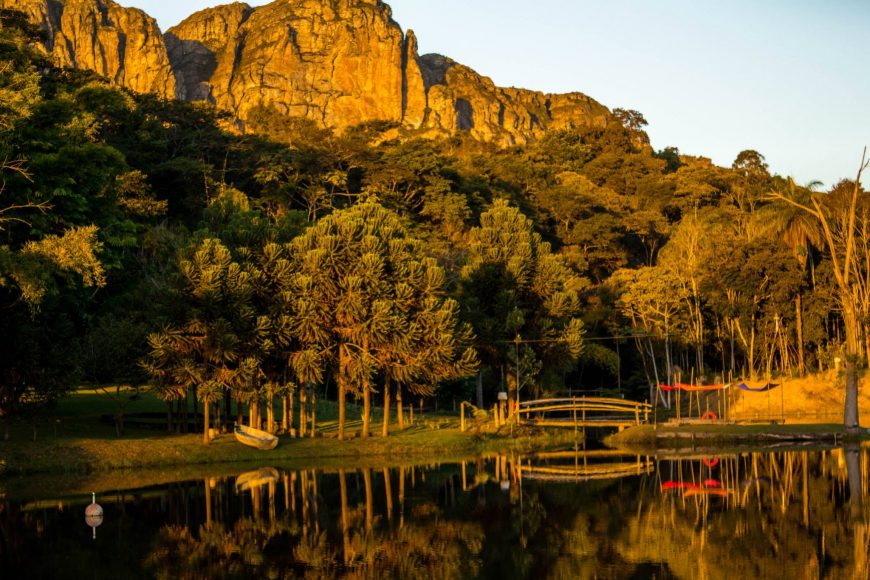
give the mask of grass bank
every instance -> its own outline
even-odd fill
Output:
[[[224,435],[206,446],[202,444],[201,435],[158,435],[131,432],[120,438],[109,436],[100,438],[48,437],[35,441],[12,441],[0,443],[0,463],[6,476],[40,473],[87,473],[124,469],[227,463],[274,465],[297,468],[364,465],[372,460],[443,460],[476,455],[487,452],[528,451],[562,445],[573,441],[573,433],[524,430],[511,434],[475,435],[461,432],[456,428],[431,429],[424,426],[417,426],[385,438],[378,436],[365,439],[357,438],[341,441],[335,438],[294,439],[283,437],[278,447],[271,451],[259,451],[239,444],[231,435]]]
[[[633,452],[652,453],[658,450],[666,450],[690,448],[725,448],[743,445],[755,445],[762,446],[787,443],[815,443],[827,445],[836,445],[846,441],[867,439],[867,431],[857,436],[847,434],[842,424],[752,424],[748,425],[696,424],[679,426],[657,425],[643,425],[630,428],[608,437],[604,441],[608,446]]]

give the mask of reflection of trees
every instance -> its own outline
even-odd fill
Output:
[[[639,500],[637,515],[629,518],[615,545],[620,554],[630,562],[664,562],[677,577],[713,579],[719,578],[806,577],[853,577],[853,573],[866,574],[867,544],[863,512],[850,510],[849,471],[857,500],[867,493],[867,478],[863,477],[863,490],[860,475],[869,469],[866,453],[848,470],[844,451],[836,451],[812,455],[796,452],[760,454],[723,459],[715,470],[701,467],[701,461],[680,462],[679,469],[695,481],[717,476],[727,496],[704,494],[684,495],[653,490]]]
[[[244,494],[240,517],[231,524],[220,521],[227,513],[219,507],[233,499],[229,482],[206,484],[204,493],[206,521],[196,533],[183,525],[168,525],[161,528],[145,561],[147,571],[159,578],[196,577],[280,577],[297,574],[315,577],[415,577],[462,578],[477,575],[484,536],[479,523],[450,519],[434,502],[421,501],[408,509],[408,518],[404,518],[407,471],[398,469],[398,496],[394,495],[394,479],[397,474],[386,469],[381,472],[340,472],[336,478],[311,471],[285,474],[276,481],[257,487]],[[341,506],[331,505],[319,490],[339,501]]]
[[[438,506],[431,502],[422,502],[412,507],[409,519],[401,518],[397,526],[393,519],[393,505],[392,476],[388,470],[383,470],[384,517],[379,520],[385,525],[374,526],[372,476],[369,470],[364,470],[365,504],[352,508],[344,504],[347,495],[342,493],[342,520],[345,524],[344,561],[349,577],[367,577],[371,576],[405,578],[409,577],[460,578],[477,576],[479,565],[477,556],[481,550],[484,538],[481,526],[477,523],[448,518]],[[399,471],[399,510],[404,513],[405,469]],[[343,489],[345,474],[341,473]]]
[[[161,578],[248,577],[438,577],[507,577],[578,578],[669,577],[708,579],[754,577],[866,578],[870,549],[867,501],[870,454],[854,449],[811,453],[757,453],[707,459],[659,460],[654,476],[564,484],[520,479],[517,458],[483,459],[460,467],[281,472],[262,470],[267,476],[246,479],[251,488],[239,493],[232,479],[178,484],[134,492],[138,499],[104,499],[110,514],[93,544],[78,508],[62,511],[0,501],[0,564],[5,574],[37,561],[33,576],[51,575],[46,571],[123,570],[140,563],[144,575]],[[66,526],[74,526],[81,534],[69,536]]]

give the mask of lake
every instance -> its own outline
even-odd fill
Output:
[[[700,455],[637,456],[605,451],[548,453],[537,456],[492,456],[455,464],[407,465],[360,469],[289,471],[275,465],[228,474],[226,465],[203,477],[150,485],[144,472],[141,487],[135,489],[136,474],[118,475],[119,485],[129,489],[104,490],[96,496],[104,511],[103,520],[84,520],[91,495],[67,490],[52,498],[50,489],[25,479],[4,480],[5,498],[0,501],[0,561],[3,578],[419,578],[867,578],[870,555],[868,476],[870,453],[866,449],[778,450]],[[57,481],[58,488],[73,489],[86,483]]]

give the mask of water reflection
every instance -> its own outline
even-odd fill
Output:
[[[268,466],[229,477],[212,477],[151,488],[99,495],[106,516],[95,542],[80,517],[90,495],[29,502],[0,500],[0,564],[7,577],[217,578],[226,577],[328,577],[460,578],[485,577],[610,578],[636,577],[721,578],[866,578],[870,552],[867,504],[870,455],[855,447],[816,452],[786,451],[710,456],[640,456],[601,451],[548,453],[533,457],[495,456],[457,464],[381,468],[290,471]]]

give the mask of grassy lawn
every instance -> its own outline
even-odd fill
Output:
[[[46,433],[52,435],[56,432],[72,434],[74,429],[81,429],[88,421],[80,421],[84,418],[98,423],[101,416],[114,414],[119,407],[113,397],[115,393],[114,388],[110,392],[112,397],[97,389],[83,388],[72,392],[58,402],[57,406],[37,422],[37,436]],[[137,391],[132,388],[126,388],[121,391],[119,398],[123,401],[125,416],[134,416],[139,413],[160,413],[162,418],[149,420],[157,429],[161,425],[165,426],[166,404],[146,390]],[[316,412],[317,432],[330,433],[337,431],[338,408],[336,403],[331,401],[317,401]],[[352,432],[361,429],[361,405],[350,401],[347,407],[347,427]],[[383,409],[379,407],[372,407],[372,430],[380,431],[383,415]],[[436,414],[426,412],[422,417],[423,421],[453,417],[453,414],[440,412]],[[279,421],[281,414],[281,400],[276,400],[274,404],[275,419]],[[299,408],[298,401],[294,407],[293,424],[299,426]],[[188,419],[193,420],[192,409],[188,409]],[[29,424],[19,424],[19,430]],[[393,410],[393,422],[395,422],[395,410]],[[418,411],[415,418],[421,418]],[[265,409],[261,412],[265,419]],[[406,403],[406,419],[408,414]]]
[[[471,457],[482,453],[515,450],[527,451],[573,442],[574,433],[525,430],[512,434],[475,435],[458,431],[458,418],[444,415],[416,415],[414,424],[399,432],[393,420],[391,437],[380,437],[382,413],[376,409],[370,438],[363,440],[357,436],[362,423],[352,405],[348,406],[347,440],[339,442],[335,436],[337,409],[335,403],[318,403],[317,438],[296,439],[283,436],[277,450],[263,452],[239,444],[231,434],[224,434],[207,446],[202,444],[202,434],[168,434],[163,429],[127,428],[122,437],[117,437],[113,425],[100,420],[101,415],[114,413],[116,406],[112,399],[92,390],[83,389],[72,394],[36,424],[37,439],[33,441],[33,426],[25,421],[15,422],[10,441],[0,442],[0,470],[6,476],[40,473],[92,473],[123,469],[169,467],[186,469],[192,466],[231,463],[299,468],[340,466],[352,467],[375,463],[429,460],[440,461]],[[165,404],[145,393],[134,400],[126,400],[126,413],[165,411]]]

